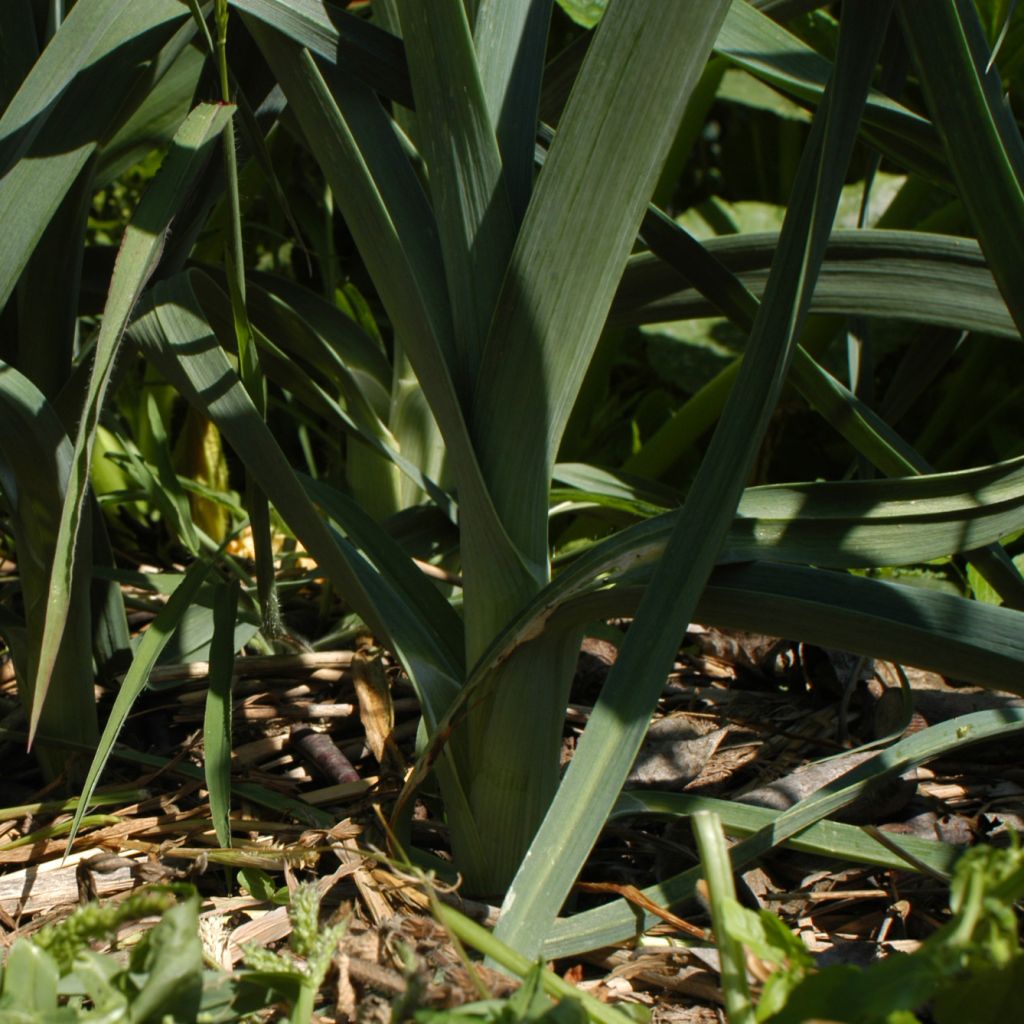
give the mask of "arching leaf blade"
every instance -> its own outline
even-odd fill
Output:
[[[913,3],[900,3],[901,21],[932,117],[940,132],[958,191],[971,219],[996,280],[1019,329],[1024,330],[1024,203],[1024,141],[1007,103],[996,67],[987,67],[990,55],[975,5],[957,0],[926,12]]]
[[[24,608],[24,622],[14,618],[1,623],[21,683],[20,694],[26,710],[30,707],[49,585],[50,568],[55,557],[60,511],[66,496],[73,450],[60,419],[38,389],[19,372],[0,361],[0,490],[10,516],[9,523],[17,549],[18,573]],[[93,744],[99,732],[93,688],[88,595],[92,529],[84,532],[74,554],[75,581],[65,629],[58,646],[51,678],[54,697],[44,708],[41,721],[52,735]],[[54,778],[67,763],[62,751],[40,751],[45,774]],[[92,509],[86,506],[85,521],[91,523]]]
[[[0,255],[0,308],[7,302],[38,241],[56,210],[99,144],[132,112],[124,98],[142,97],[135,87],[148,75],[161,74],[167,65],[155,59],[163,48],[175,52],[187,44],[192,30],[186,9],[174,0],[157,0],[128,7],[113,0],[91,0],[74,6],[81,9],[80,19],[67,19],[37,63],[9,108],[15,110],[7,127],[4,174],[0,176],[0,220],[5,226],[5,244]],[[78,22],[90,26],[80,38],[75,31]],[[90,49],[84,50],[85,40],[98,39]],[[76,70],[70,81],[67,71]]]
[[[832,232],[811,306],[811,312],[895,319],[946,326],[1015,338],[1020,336],[977,243],[972,239],[905,231],[867,229]],[[612,310],[612,322],[619,325],[653,323],[720,315],[724,312],[681,281],[679,272],[647,254],[632,257]],[[745,234],[704,240],[701,244],[758,298],[762,297],[778,236],[774,234]]]

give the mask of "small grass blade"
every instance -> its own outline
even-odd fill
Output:
[[[131,666],[122,683],[99,741],[80,795],[67,845],[69,851],[113,747],[136,699],[146,686],[149,674],[164,647],[188,610],[192,600],[213,567],[210,559],[202,558],[193,563],[160,612],[144,634]]]
[[[730,933],[724,904],[736,899],[728,848],[717,816],[708,811],[698,811],[693,817],[693,825],[706,886],[715,941],[720,957],[720,980],[730,1024],[755,1024],[756,1018],[746,974],[746,956],[742,943]]]
[[[232,687],[234,676],[234,639],[239,590],[237,581],[218,585],[214,601],[214,635],[210,646],[209,685],[205,707],[203,730],[204,770],[212,818],[219,844],[224,848],[231,847],[230,817],[232,734]]]

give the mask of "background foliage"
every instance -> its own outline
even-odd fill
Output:
[[[685,628],[691,619],[805,639],[1021,693],[1024,488],[1019,402],[1024,147],[1012,107],[1020,85],[1021,19],[1000,2],[750,2],[573,4],[392,0],[346,6],[322,0],[47,4],[10,0],[0,8],[0,224],[0,463],[5,555],[17,568],[0,593],[0,622],[43,771],[92,792],[132,705],[158,660],[210,660],[204,772],[225,841],[231,797],[231,682],[234,653],[335,647],[367,628],[404,668],[423,710],[418,762],[393,810],[391,829],[406,839],[415,790],[437,797],[468,890],[505,901],[498,936],[525,955],[629,936],[636,917],[611,903],[600,927],[554,919],[619,795]],[[568,772],[559,776],[564,713],[582,636],[635,615]],[[121,583],[160,599],[161,610],[140,640],[130,639]],[[775,828],[776,842],[835,809],[825,800]],[[98,722],[93,686],[99,676],[118,692],[108,718]],[[912,757],[933,756],[960,736],[931,734]],[[315,574],[289,569],[299,545],[316,561]],[[76,743],[98,751],[88,768],[65,752]],[[324,580],[320,604],[296,600],[315,578]],[[231,545],[249,527],[251,552]]]

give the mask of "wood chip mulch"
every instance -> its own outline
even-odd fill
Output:
[[[410,984],[399,947],[411,948],[419,965],[422,1005],[449,1007],[479,998],[447,934],[429,915],[429,901],[417,883],[373,854],[381,840],[376,809],[393,799],[412,751],[419,712],[411,688],[395,666],[368,649],[237,659],[234,714],[236,779],[251,785],[233,807],[233,849],[219,849],[201,776],[204,666],[160,666],[126,726],[124,745],[165,759],[161,769],[113,758],[104,776],[103,802],[90,813],[65,859],[68,812],[57,787],[41,788],[33,760],[8,744],[0,823],[0,953],[16,939],[64,916],[83,899],[115,900],[152,881],[191,880],[204,895],[202,939],[209,959],[229,970],[239,964],[247,941],[273,947],[288,937],[287,909],[225,885],[239,867],[261,868],[287,887],[316,878],[332,921],[347,915],[350,924],[323,992],[320,1020],[388,1020],[389,1006]],[[935,675],[770,638],[691,626],[628,784],[784,807],[851,766],[841,758],[826,771],[801,767],[878,739],[975,710],[1022,705],[1020,698],[956,684]],[[928,875],[840,864],[780,849],[738,878],[743,901],[779,913],[821,963],[862,963],[914,949],[944,918],[947,887]],[[854,819],[894,832],[965,846],[1024,829],[1024,773],[1014,744],[994,742],[922,768],[871,804],[850,809]],[[553,967],[601,1000],[642,1002],[659,1022],[708,1022],[722,1019],[716,950],[665,941],[706,936],[707,915],[692,907],[679,919],[667,908],[649,946],[601,950]],[[587,865],[576,900],[581,908],[636,891],[697,862],[688,824],[638,822],[608,827]],[[611,642],[585,641],[566,721],[564,760],[568,761],[616,652]],[[445,856],[445,828],[419,807],[414,839]],[[0,703],[10,727],[20,714],[11,666],[0,663]],[[444,896],[476,919],[493,925],[496,909],[452,894]],[[257,801],[259,792],[308,808],[307,820]],[[902,723],[901,671],[915,695],[913,719]],[[486,971],[482,981],[495,996],[507,995],[515,983]]]

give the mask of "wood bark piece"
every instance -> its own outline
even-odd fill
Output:
[[[353,681],[360,710],[360,716],[365,732],[367,745],[383,770],[404,774],[405,760],[394,739],[395,711],[381,653],[377,648],[366,647],[355,653],[351,666]]]
[[[643,745],[627,778],[627,785],[677,789],[682,787],[700,774],[728,732],[705,717],[692,716],[684,713],[659,719],[652,724]]]
[[[735,801],[778,810],[785,810],[812,794],[875,755],[877,751],[863,751],[806,765],[771,783],[735,797]],[[838,820],[853,823],[869,823],[895,813],[906,806],[916,790],[916,771],[910,771],[894,780],[886,781],[873,788],[834,816]]]
[[[315,731],[307,726],[291,726],[291,741],[296,750],[333,783],[345,783],[358,782],[360,778],[359,774],[348,759],[337,746],[328,734]]]
[[[337,651],[333,652],[312,652],[295,655],[271,655],[236,658],[232,674],[239,677],[256,677],[280,675],[299,675],[314,672],[321,669],[333,669],[346,668],[351,664],[353,651]],[[209,674],[209,663],[202,660],[183,664],[156,666],[150,674],[149,685],[205,679]]]
[[[107,851],[95,848],[88,848],[71,854],[63,864],[57,860],[32,865],[22,869],[0,875],[0,908],[13,917],[19,914],[33,914],[63,905],[77,904],[79,895],[77,873],[79,862]],[[95,890],[99,898],[107,898],[131,888],[137,884],[133,867],[127,863],[112,872],[94,875]]]

